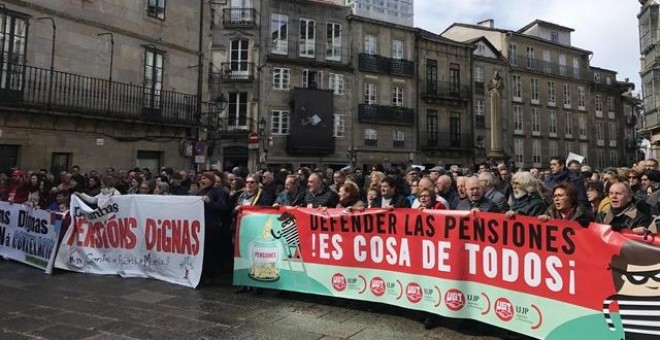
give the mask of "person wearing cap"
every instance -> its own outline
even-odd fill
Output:
[[[544,185],[546,189],[546,200],[550,203],[553,188],[560,183],[569,182],[575,187],[578,193],[578,203],[583,205],[587,209],[591,207],[587,197],[584,181],[579,173],[569,171],[565,164],[565,158],[560,156],[554,156],[550,158],[550,174],[546,178]]]
[[[171,174],[170,181],[170,193],[171,195],[182,196],[188,196],[189,194],[189,189],[184,186],[183,183],[184,178],[180,172],[174,172]]]
[[[569,170],[577,173],[581,171],[581,164],[578,160],[574,159],[573,159],[568,162],[567,167]]]
[[[430,169],[429,170],[429,175],[431,179],[434,183],[437,181],[440,176],[445,174],[445,170],[444,167],[438,166],[436,166]]]
[[[17,169],[12,172],[9,182],[9,188],[7,194],[6,201],[13,203],[18,203],[23,204],[28,200],[29,192],[28,184],[25,178],[26,174],[24,170]]]
[[[222,235],[221,228],[229,229],[229,226],[220,226],[224,218],[224,214],[228,213],[227,208],[228,208],[226,196],[223,190],[215,186],[216,180],[216,175],[212,172],[205,172],[201,174],[199,182],[199,190],[196,196],[201,196],[204,207],[205,233],[204,258],[202,272],[202,277],[212,279],[219,268],[223,250],[221,244],[226,243],[222,241]]]
[[[581,174],[586,187],[587,184],[592,182],[592,180],[591,178],[594,172],[593,171],[591,167],[587,165],[583,165],[582,167],[581,165],[580,172]]]

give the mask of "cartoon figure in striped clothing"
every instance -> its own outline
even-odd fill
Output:
[[[603,311],[606,322],[611,331],[615,331],[616,327],[610,313],[619,313],[621,321],[621,327],[625,334],[624,339],[643,340],[660,338],[660,247],[641,242],[629,241],[623,245],[619,254],[613,256],[610,266],[614,285],[618,293],[607,298],[603,304]]]
[[[294,215],[288,212],[284,212],[277,218],[281,223],[281,230],[277,233],[273,230],[271,230],[271,234],[275,239],[279,239],[284,238],[284,241],[287,247],[287,254],[289,258],[294,258],[300,256],[300,242],[297,224]]]

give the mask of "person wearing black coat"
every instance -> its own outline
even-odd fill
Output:
[[[204,214],[205,226],[204,259],[202,276],[206,278],[213,278],[219,268],[222,255],[221,242],[221,226],[225,214],[229,213],[227,210],[228,206],[225,192],[221,189],[215,186],[216,178],[214,173],[210,172],[204,172],[201,176],[199,185],[200,189],[197,195],[202,196],[202,200],[204,204]]]
[[[375,199],[371,207],[378,208],[382,207],[405,208],[410,208],[410,204],[406,197],[398,192],[396,185],[396,180],[392,177],[385,177],[380,183],[380,188],[381,198]]]
[[[585,184],[581,174],[569,170],[565,165],[565,159],[560,156],[555,156],[550,159],[550,165],[551,175],[546,180],[544,184],[546,191],[546,199],[548,202],[552,201],[551,192],[556,185],[566,182],[571,183],[576,188],[578,196],[578,203],[582,205],[586,208],[590,208],[590,204],[587,196]]]

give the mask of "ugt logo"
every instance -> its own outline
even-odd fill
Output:
[[[340,273],[337,273],[332,276],[332,284],[333,288],[337,291],[342,291],[347,287],[347,283],[346,279],[344,275]]]
[[[408,300],[412,303],[417,303],[421,300],[423,296],[423,292],[421,286],[416,283],[412,282],[407,285],[406,289],[406,293]]]
[[[500,298],[495,301],[495,313],[499,319],[506,322],[510,321],[514,315],[514,310],[513,306],[511,302],[505,298]]]
[[[465,296],[460,290],[456,289],[449,289],[445,294],[445,301],[446,307],[452,311],[458,311],[464,307],[465,301]]]
[[[373,277],[370,283],[370,289],[374,296],[381,296],[384,294],[386,289],[385,282],[382,278],[378,277]]]

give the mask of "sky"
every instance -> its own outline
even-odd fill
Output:
[[[516,31],[537,18],[574,29],[571,35],[572,45],[593,52],[590,65],[617,71],[617,80],[623,81],[626,77],[635,83],[635,92],[639,92],[641,81],[639,75],[639,39],[637,15],[641,7],[638,1],[632,0],[554,0],[550,1],[536,0],[414,0],[415,26],[439,34],[455,22],[473,24],[486,19],[494,19],[495,27]]]

